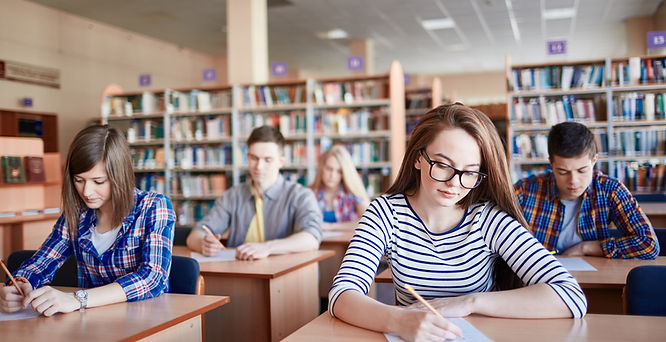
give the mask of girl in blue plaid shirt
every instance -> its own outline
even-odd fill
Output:
[[[97,306],[126,301],[135,301],[157,296],[168,291],[168,277],[170,269],[175,215],[169,199],[164,195],[136,190],[130,150],[126,140],[116,129],[106,126],[97,125],[86,128],[77,134],[68,152],[62,186],[63,212],[41,248],[16,271],[14,276],[25,295],[21,296],[13,285],[0,288],[0,310],[7,312],[16,312],[30,305],[39,313],[48,316],[60,312],[65,313]],[[77,262],[79,290],[73,294],[55,289],[49,286],[57,270],[71,254],[75,256]]]

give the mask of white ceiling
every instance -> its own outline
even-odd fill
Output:
[[[500,70],[504,68],[505,54],[509,53],[514,64],[569,60],[622,56],[626,53],[626,41],[623,19],[651,15],[655,12],[662,0],[268,0],[269,61],[286,61],[290,68],[301,69],[322,76],[344,74],[346,70],[346,59],[349,54],[348,40],[331,41],[319,39],[314,33],[337,28],[345,29],[353,39],[374,39],[376,72],[386,72],[392,60],[399,59],[406,73],[439,74]],[[226,55],[226,0],[30,0],[34,2],[214,55]],[[452,18],[456,24],[456,28],[427,31],[419,24],[421,19]],[[568,7],[576,8],[576,16],[572,19],[546,20],[542,18],[542,10]],[[546,41],[554,39],[567,39],[567,55],[547,56]],[[513,15],[521,38],[517,41],[509,19]]]

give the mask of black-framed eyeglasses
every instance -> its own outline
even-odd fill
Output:
[[[455,175],[459,176],[460,183],[463,188],[470,189],[476,188],[488,176],[481,172],[460,170],[453,167],[452,166],[442,162],[432,161],[423,148],[420,153],[430,165],[430,170],[429,175],[434,181],[445,182],[450,181]]]

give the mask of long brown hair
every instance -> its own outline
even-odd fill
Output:
[[[113,228],[119,226],[132,209],[134,204],[134,195],[135,181],[130,152],[128,144],[123,135],[114,128],[104,125],[94,125],[81,130],[75,137],[69,149],[66,161],[62,187],[62,205],[65,219],[73,237],[77,234],[79,216],[82,209],[87,208],[84,201],[79,195],[73,181],[74,176],[89,171],[100,161],[104,163],[111,189],[111,201],[113,212],[111,223]]]
[[[421,185],[420,171],[414,167],[416,161],[420,157],[420,151],[428,146],[443,129],[461,128],[476,140],[481,152],[481,164],[480,171],[489,176],[478,187],[471,190],[458,204],[464,208],[481,201],[491,201],[525,227],[528,226],[514,192],[504,149],[498,134],[491,120],[483,113],[459,103],[441,105],[431,110],[422,117],[415,127],[410,137],[399,173],[395,181],[385,193],[390,194],[402,193],[411,194],[416,192]],[[522,283],[502,259],[497,259],[495,265],[495,273],[496,285],[498,289],[509,289],[521,287]]]
[[[345,147],[341,145],[334,145],[321,155],[319,159],[317,172],[314,180],[310,188],[316,191],[323,187],[323,170],[328,159],[331,157],[335,158],[341,166],[342,176],[342,184],[345,190],[345,192],[350,193],[365,201],[369,201],[369,197],[365,189],[361,178],[353,163],[351,156]]]

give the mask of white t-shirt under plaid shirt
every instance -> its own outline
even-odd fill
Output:
[[[417,301],[404,287],[409,284],[426,299],[457,296],[478,292],[492,291],[494,287],[493,271],[496,258],[501,257],[526,285],[545,283],[551,286],[571,311],[573,317],[581,317],[586,313],[587,305],[585,295],[576,281],[558,261],[517,221],[490,202],[479,203],[468,207],[460,223],[454,228],[443,233],[435,233],[429,230],[412,208],[404,194],[383,195],[373,201],[359,223],[329,294],[329,310],[331,314],[340,294],[349,289],[367,294],[382,256],[386,255],[391,269],[398,303],[405,306]]]

